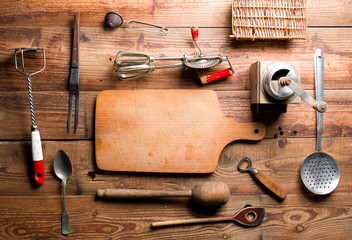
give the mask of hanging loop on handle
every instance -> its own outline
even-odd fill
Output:
[[[133,20],[131,20],[124,22],[126,26],[130,29],[131,29],[148,32],[154,33],[167,34],[169,29],[163,26],[158,25],[144,22],[132,19]],[[144,25],[153,27],[159,29],[157,30],[153,30],[145,28],[133,27],[129,25],[132,23],[136,23],[140,25]]]
[[[154,33],[167,34],[168,32],[168,28],[158,25],[144,22],[132,19],[127,21],[124,21],[122,15],[117,12],[108,12],[105,16],[105,25],[111,28],[116,28],[121,27],[123,23],[124,24],[130,29]],[[145,25],[142,27],[134,27],[130,26],[131,23],[135,23],[141,25]],[[159,30],[155,30],[144,28],[142,28],[146,26],[153,27],[153,28],[157,28]]]

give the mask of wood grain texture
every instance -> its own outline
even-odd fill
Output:
[[[308,0],[308,34],[306,40],[240,42],[229,38],[231,31],[231,0],[210,1],[206,0],[194,1],[178,0],[86,1],[21,0],[0,2],[0,93],[0,239],[67,239],[61,235],[60,223],[62,208],[60,181],[53,175],[53,159],[59,148],[67,153],[73,165],[73,173],[67,183],[67,206],[72,228],[69,238],[80,239],[307,239],[352,239],[352,208],[351,204],[352,190],[352,84],[350,80],[352,73],[352,0],[328,1]],[[100,170],[96,167],[94,133],[95,100],[100,90],[122,90],[145,89],[191,89],[216,90],[221,110],[225,116],[236,122],[262,122],[267,128],[265,139],[258,142],[238,141],[228,144],[221,153],[216,171],[211,174],[178,174],[114,172]],[[329,107],[324,116],[322,149],[336,159],[341,171],[341,180],[336,190],[328,196],[313,196],[303,185],[299,176],[300,166],[306,157],[314,151],[316,138],[315,113],[304,102],[289,105],[286,113],[279,114],[269,113],[256,114],[251,111],[249,102],[250,88],[250,65],[257,61],[297,61],[301,63],[301,87],[314,97],[313,57],[317,48],[322,49],[325,57],[325,99]],[[119,80],[113,69],[113,61],[118,50],[133,50],[146,52],[154,56],[179,56],[197,51],[188,28],[194,25],[199,27],[199,44],[203,50],[228,56],[235,70],[235,74],[225,80],[202,86],[193,71],[181,69],[167,69],[153,72],[143,78],[124,82]],[[33,185],[30,137],[30,119],[26,78],[15,71],[13,53],[11,49],[16,47],[42,47],[46,49],[47,65],[43,72],[34,76],[32,81],[36,121],[42,137],[46,183],[40,187]],[[224,181],[229,187],[231,196],[227,204],[219,208],[199,206],[188,198],[143,200],[98,200],[95,196],[97,190],[110,188],[125,189],[189,190],[197,184],[206,181]],[[77,11],[81,12],[80,31],[80,81],[81,97],[79,127],[77,134],[67,133],[66,125],[68,108],[68,88],[74,20],[74,16]],[[231,216],[246,204],[265,208],[266,214],[262,225],[254,228],[244,228],[232,222],[156,229],[150,229],[150,222],[208,217]],[[116,11],[122,14],[125,20],[136,19],[169,27],[169,34],[163,37],[123,28],[110,30],[103,26],[104,16],[108,11]],[[277,200],[252,177],[237,170],[237,163],[245,156],[250,156],[255,167],[281,185],[289,193],[283,203]],[[26,62],[31,70],[40,60],[31,56]]]
[[[127,81],[120,81],[113,67],[113,61],[118,51],[125,50],[145,52],[155,57],[165,56],[172,57],[178,57],[198,51],[191,38],[190,28],[184,28],[170,29],[169,35],[161,36],[125,29],[118,33],[114,30],[110,32],[103,28],[80,27],[80,91],[97,91],[109,89],[198,89],[231,90],[250,90],[250,65],[258,61],[300,61],[301,73],[301,88],[306,89],[314,89],[314,53],[318,47],[323,50],[325,61],[325,89],[352,89],[352,83],[342,79],[348,79],[352,72],[352,55],[350,50],[352,46],[352,28],[308,28],[307,39],[303,40],[281,41],[277,42],[273,41],[237,42],[227,37],[230,33],[230,28],[199,28],[199,45],[203,50],[228,56],[235,71],[234,75],[211,84],[202,85],[195,72],[190,69],[177,68],[159,69],[141,78]],[[33,89],[39,91],[67,91],[69,78],[71,47],[71,28],[44,28],[0,28],[0,38],[4,39],[4,44],[0,46],[0,62],[4,65],[0,75],[0,91],[8,91],[27,90],[26,80],[24,76],[15,71],[12,48],[19,47],[41,47],[45,48],[48,60],[46,69],[41,73],[33,77]],[[229,67],[225,63],[215,67],[211,68],[212,72]],[[176,63],[180,61],[172,61],[167,63]],[[164,64],[158,61],[157,65]]]
[[[281,139],[263,140],[256,143],[238,141],[230,144],[222,151],[217,169],[213,174],[168,174],[120,172],[101,171],[96,166],[94,155],[94,143],[90,141],[44,141],[44,162],[46,181],[44,185],[38,188],[32,186],[30,179],[31,165],[30,142],[0,142],[0,148],[4,160],[0,162],[0,179],[4,184],[0,184],[0,195],[29,195],[58,194],[60,181],[54,177],[53,162],[56,153],[60,148],[67,153],[72,163],[73,173],[68,181],[67,194],[79,195],[83,194],[94,195],[98,189],[106,189],[110,188],[125,189],[187,190],[192,189],[196,184],[206,181],[222,181],[228,184],[232,195],[246,195],[271,194],[248,174],[239,172],[237,168],[238,162],[245,156],[251,157],[254,166],[267,176],[273,179],[283,187],[289,195],[303,195],[311,198],[310,192],[306,190],[301,182],[299,171],[301,165],[305,158],[315,150],[315,141],[310,138]],[[324,151],[334,157],[339,165],[341,172],[341,181],[335,192],[341,194],[352,194],[352,167],[351,163],[352,149],[347,147],[351,141],[351,137],[343,138],[323,138],[322,145]]]
[[[97,165],[100,169],[110,171],[192,173],[210,173],[215,171],[218,159],[222,150],[228,143],[238,140],[248,140],[257,141],[262,139],[265,135],[265,128],[263,124],[254,122],[242,123],[233,122],[222,114],[215,91],[202,90],[119,90],[117,91],[102,91],[97,95],[95,117],[95,148]]]
[[[314,150],[314,143],[311,139],[304,138],[300,139],[290,139],[285,146],[280,145],[278,140],[264,140],[254,144],[246,142],[237,142],[229,145],[223,152],[216,173],[202,177],[197,175],[123,173],[101,172],[95,167],[92,141],[74,141],[44,142],[44,153],[47,158],[45,165],[46,183],[39,188],[30,185],[30,158],[29,143],[3,142],[0,146],[4,161],[0,161],[1,197],[0,205],[1,213],[1,235],[12,239],[35,238],[61,238],[60,225],[61,208],[60,181],[54,177],[52,167],[53,159],[57,150],[62,149],[69,155],[73,166],[73,174],[67,183],[67,205],[72,227],[71,237],[94,239],[117,238],[133,238],[137,236],[144,239],[166,238],[181,239],[217,239],[225,236],[230,239],[241,235],[248,239],[264,238],[273,239],[281,238],[298,239],[321,237],[348,236],[352,234],[349,226],[351,222],[350,201],[352,182],[351,148],[342,148],[351,142],[352,138],[323,139],[323,148],[337,159],[341,172],[341,181],[334,193],[327,197],[315,196],[305,189],[298,175],[300,165],[306,156]],[[179,199],[100,201],[93,196],[98,188],[126,188],[183,190],[189,189],[195,184],[206,180],[213,181],[220,180],[228,183],[231,194],[230,202],[219,209],[199,207],[187,198]],[[256,228],[247,229],[232,223],[205,224],[182,227],[150,230],[150,222],[187,218],[221,216],[230,216],[246,204],[265,207],[266,213],[263,224]],[[245,155],[250,154],[257,168],[280,183],[289,193],[284,202],[279,203],[249,175],[237,172],[237,163]]]
[[[316,137],[315,113],[306,103],[302,101],[298,104],[294,104],[288,105],[287,113],[264,113],[256,114],[251,111],[249,91],[216,91],[221,110],[226,117],[235,122],[241,123],[250,122],[260,122],[264,124],[266,128],[266,133],[265,137],[270,139],[282,137],[286,138],[307,137]],[[86,140],[94,138],[94,115],[95,103],[98,92],[94,91],[81,91],[80,96],[81,101],[80,106],[79,121],[80,123],[76,134],[67,133],[68,96],[68,92],[36,91],[33,94],[36,120],[42,139],[47,140],[72,139],[84,139]],[[0,135],[0,139],[9,140],[29,140],[30,136],[29,132],[30,128],[30,115],[28,99],[28,93],[24,91],[17,91],[13,92],[4,92],[0,94],[0,108],[1,112],[0,123],[1,128]],[[324,99],[328,105],[328,109],[324,114],[324,120],[323,137],[348,137],[352,136],[352,95],[351,90],[326,90]],[[314,97],[314,92],[310,90],[308,93]]]
[[[204,207],[197,207],[187,200],[164,203],[156,201],[142,202],[130,202],[96,201],[93,196],[67,196],[67,210],[70,215],[71,225],[71,238],[101,239],[114,238],[134,239],[138,238],[149,239],[237,239],[239,235],[247,239],[304,239],[309,238],[327,239],[336,238],[336,229],[344,230],[344,236],[351,236],[351,204],[347,196],[339,194],[334,194],[326,201],[312,201],[311,206],[306,206],[306,199],[299,196],[292,196],[279,206],[268,196],[232,196],[228,204],[217,211],[208,207],[206,212]],[[2,217],[0,221],[2,226],[0,234],[12,239],[35,238],[47,238],[64,239],[60,232],[60,214],[59,210],[61,197],[56,195],[46,197],[36,196],[29,199],[25,196],[15,197],[3,197],[4,201],[0,201],[0,207],[2,211]],[[245,228],[232,222],[216,223],[211,223],[170,228],[150,229],[151,222],[198,217],[202,218],[207,217],[230,216],[243,208],[245,203],[249,203],[255,206],[261,205],[267,210],[262,225],[254,228]],[[339,202],[339,205],[330,205],[330,201]],[[139,203],[137,209],[135,203]],[[24,200],[27,204],[22,204]]]
[[[51,0],[43,2],[39,1],[29,0],[30,1],[8,2],[1,2],[0,7],[2,14],[0,20],[6,28],[17,27],[24,27],[31,26],[44,27],[48,26],[53,27],[70,27],[76,10],[80,10],[82,17],[82,27],[88,26],[99,27],[103,25],[105,14],[110,11],[117,11],[123,16],[124,20],[136,19],[142,21],[149,22],[170,27],[186,27],[190,25],[195,25],[201,27],[231,27],[231,0],[221,0],[214,2],[203,0],[195,2],[182,0],[170,1],[156,1],[150,0],[146,1],[136,0],[126,2],[121,0],[117,1],[109,0],[102,2],[91,3],[83,0],[62,2]],[[315,1],[307,1],[308,26],[351,26],[352,20],[350,13],[352,9],[352,4],[351,0],[334,1],[333,0],[323,1],[313,0]]]

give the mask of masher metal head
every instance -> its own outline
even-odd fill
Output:
[[[30,110],[31,112],[32,130],[38,129],[35,122],[35,119],[34,108],[32,91],[31,80],[31,76],[32,76],[41,72],[45,69],[46,66],[45,51],[43,48],[15,48],[14,51],[15,65],[16,71],[26,76],[27,76],[27,80],[29,96]],[[24,52],[37,52],[42,50],[43,54],[43,68],[40,70],[33,73],[28,73],[25,68],[24,56]],[[18,69],[17,52],[20,51],[21,57],[21,61],[22,71]]]
[[[14,51],[15,63],[16,71],[28,77],[30,77],[41,72],[45,69],[46,65],[45,50],[42,48],[15,48]],[[38,52],[41,51],[43,52],[43,68],[40,70],[33,73],[28,73],[25,68],[24,55],[25,52]],[[18,69],[17,52],[20,52],[21,56],[21,63],[22,71]]]

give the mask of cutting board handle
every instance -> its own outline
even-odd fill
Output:
[[[244,123],[236,123],[232,121],[229,120],[227,129],[229,129],[228,135],[227,133],[228,141],[231,142],[237,140],[260,140],[264,138],[266,130],[265,126],[261,123],[256,122]]]

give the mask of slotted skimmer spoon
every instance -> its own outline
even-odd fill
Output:
[[[339,182],[340,176],[340,171],[337,163],[335,159],[326,153],[322,152],[321,142],[321,138],[323,125],[323,113],[318,112],[316,113],[317,119],[317,139],[315,152],[309,155],[304,161],[301,166],[300,172],[301,178],[304,184],[308,190],[315,194],[322,195],[328,194],[332,192],[337,186]],[[316,97],[317,101],[323,101],[324,89],[324,57],[322,52],[319,48],[316,52],[314,60],[315,74],[315,85]]]

